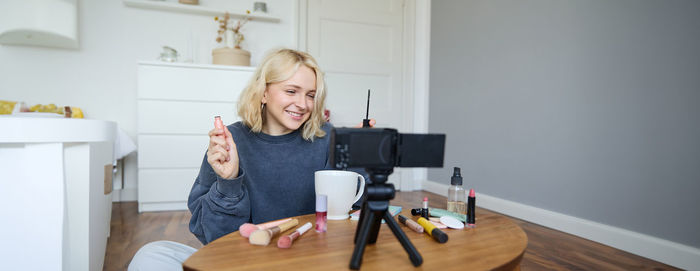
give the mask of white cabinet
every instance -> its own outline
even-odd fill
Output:
[[[27,45],[51,47],[75,49],[79,48],[78,36],[79,32],[78,27],[78,0],[33,0],[29,1],[13,0],[0,1],[0,11],[2,11],[2,16],[0,16],[0,44],[19,45]]]
[[[0,254],[4,270],[102,270],[110,224],[112,201],[110,197],[114,139],[116,134],[116,122],[82,119],[9,117],[0,115],[0,194],[0,216],[3,220],[0,224],[0,239],[2,243]]]
[[[153,62],[138,62],[137,97],[138,181],[138,193],[139,211],[186,210],[187,197],[201,165],[208,143],[208,131],[212,129],[214,116],[220,115],[227,125],[239,120],[236,111],[236,103],[240,93],[253,75],[254,69],[250,67]]]

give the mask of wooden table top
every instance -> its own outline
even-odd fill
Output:
[[[318,233],[311,229],[297,239],[289,249],[279,249],[276,244],[279,237],[274,237],[268,247],[252,245],[237,232],[230,233],[208,244],[196,252],[183,263],[184,270],[275,270],[286,269],[325,270],[348,269],[354,246],[353,240],[358,221],[348,220],[328,220],[328,232]],[[527,245],[527,237],[523,230],[507,217],[496,214],[477,214],[477,228],[463,230],[441,229],[449,235],[449,241],[441,245],[425,233],[416,233],[399,222],[401,227],[423,258],[423,264],[415,269],[422,270],[517,270]],[[402,270],[414,268],[405,251],[386,224],[382,224],[376,244],[368,244],[365,250],[361,270],[382,270],[393,269]],[[307,222],[315,223],[315,215],[298,216],[300,226]],[[401,214],[409,218],[414,218],[405,207]],[[291,234],[291,230],[282,234]]]

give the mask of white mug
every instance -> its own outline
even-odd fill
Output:
[[[362,175],[351,171],[329,170],[315,171],[315,191],[317,195],[322,194],[327,196],[327,219],[332,220],[340,220],[348,218],[348,213],[351,209],[353,203],[357,202],[364,193],[365,179]],[[360,183],[359,191],[356,192],[358,179]]]

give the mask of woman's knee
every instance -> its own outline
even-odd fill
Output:
[[[134,256],[128,268],[129,271],[148,270],[182,270],[182,263],[192,254],[196,251],[196,249],[180,243],[169,241],[156,241],[147,244],[140,248]]]

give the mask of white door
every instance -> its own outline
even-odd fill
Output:
[[[377,127],[386,127],[395,128],[404,133],[409,131],[413,115],[409,109],[411,99],[406,99],[412,92],[406,91],[404,73],[404,0],[308,0],[306,8],[306,29],[300,29],[302,44],[307,45],[305,49],[315,57],[326,74],[326,81],[328,86],[327,107],[331,112],[331,122],[337,127],[351,127],[360,124],[366,113],[367,90],[371,88],[371,99],[369,111],[369,117],[377,120]],[[388,180],[400,188],[402,173],[397,167]]]

